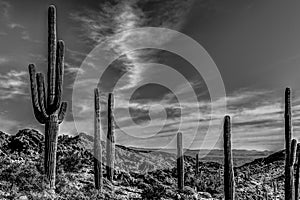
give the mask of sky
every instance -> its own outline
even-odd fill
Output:
[[[226,99],[227,107],[226,113],[232,117],[232,138],[233,148],[240,149],[269,150],[278,150],[284,148],[284,126],[283,109],[284,91],[286,87],[291,87],[293,92],[293,136],[299,139],[300,121],[300,86],[299,81],[300,67],[300,24],[299,1],[293,0],[282,1],[278,0],[163,0],[103,0],[99,1],[91,0],[82,1],[76,0],[52,1],[25,0],[0,0],[0,130],[14,135],[20,129],[32,127],[44,132],[43,126],[38,123],[33,114],[29,87],[28,64],[35,63],[39,71],[46,73],[47,69],[47,7],[53,3],[57,8],[57,18],[58,38],[64,40],[66,47],[65,55],[64,100],[68,102],[68,113],[60,128],[60,134],[76,135],[79,131],[93,135],[93,89],[98,86],[101,90],[102,112],[102,137],[105,138],[107,121],[106,116],[107,92],[113,92],[115,96],[116,142],[123,145],[153,148],[164,147],[168,148],[175,147],[174,139],[179,129],[184,133],[185,148],[222,148],[222,101]],[[226,97],[212,101],[207,80],[215,81],[219,77],[204,75],[198,72],[188,59],[169,51],[150,48],[131,51],[133,44],[173,45],[177,37],[161,29],[162,37],[154,37],[148,31],[129,32],[133,29],[147,27],[167,28],[181,33],[199,43],[207,53],[190,51],[188,44],[180,43],[179,50],[188,54],[190,59],[205,58],[201,64],[207,65],[208,54],[219,70],[226,92]],[[105,59],[116,58],[107,69],[102,64]],[[209,125],[215,128],[213,133],[206,138]],[[211,112],[212,105],[216,108],[215,113]],[[103,78],[97,75],[103,72]],[[169,84],[164,86],[161,82]]]

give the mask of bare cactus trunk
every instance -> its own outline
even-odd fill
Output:
[[[299,183],[300,167],[300,162],[299,153],[297,150],[297,163],[296,168],[295,183],[295,200],[298,200],[299,198]]]
[[[197,177],[199,170],[199,155],[197,152],[196,157],[196,163],[195,170],[195,174]]]
[[[33,110],[36,118],[41,124],[45,124],[45,155],[44,166],[46,175],[49,180],[51,189],[55,189],[56,156],[57,148],[57,140],[59,128],[59,125],[64,119],[67,108],[67,102],[61,102],[64,65],[64,41],[56,41],[56,11],[54,6],[50,6],[48,12],[48,76],[47,82],[48,89],[46,94],[43,74],[41,72],[36,74],[35,65],[31,64],[29,65],[29,69]]]
[[[183,147],[182,134],[180,131],[177,135],[177,172],[178,184],[178,188],[181,192],[183,190],[184,186],[184,164]]]
[[[294,138],[291,143],[291,164],[290,162],[292,174],[291,179],[292,184],[291,187],[292,187],[291,189],[292,193],[293,191],[292,198],[295,199],[295,176],[294,171],[295,173],[294,167],[296,160],[297,143],[297,142],[296,138],[295,140]]]
[[[229,116],[225,116],[224,121],[224,167],[224,192],[225,200],[234,200],[235,196],[234,191],[234,181],[233,162],[232,158],[231,141],[231,129],[230,118]]]
[[[59,127],[57,115],[54,114],[49,116],[49,121],[46,122],[45,127],[45,149],[47,149],[47,151],[45,151],[45,161],[44,159],[45,164],[44,165],[48,167],[44,169],[49,179],[51,188],[55,187],[55,182],[56,162],[57,142],[57,135]]]
[[[114,105],[114,97],[112,93],[110,93],[108,99],[108,128],[107,133],[106,152],[106,158],[107,166],[106,164],[107,175],[107,179],[111,181],[113,181],[114,172],[114,168],[115,150],[115,145],[114,126],[114,117],[113,113]]]
[[[94,120],[94,175],[95,187],[96,189],[101,191],[102,189],[103,182],[102,177],[103,176],[102,171],[102,154],[101,141],[101,137],[100,128],[101,124],[100,107],[100,103],[99,90],[97,87],[94,91],[94,107],[95,111]]]
[[[291,102],[290,95],[291,97],[291,92],[290,88],[286,88],[285,95],[285,112],[284,116],[285,120],[285,200],[293,200],[294,198],[293,183],[293,170],[292,161],[291,156],[292,158],[291,147],[292,143],[291,140],[292,136],[291,129],[292,131],[291,124]]]

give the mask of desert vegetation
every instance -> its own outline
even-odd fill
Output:
[[[114,95],[109,92],[107,102],[107,112],[108,126],[106,136],[106,141],[101,141],[101,119],[100,92],[98,88],[94,89],[94,137],[81,133],[74,137],[63,135],[59,136],[59,125],[64,119],[67,108],[67,103],[62,101],[62,92],[64,61],[64,41],[57,41],[56,30],[56,12],[54,6],[50,6],[48,13],[48,58],[47,91],[45,88],[44,77],[42,73],[37,73],[33,64],[29,65],[32,100],[34,114],[38,122],[45,125],[45,131],[44,135],[33,129],[23,129],[13,136],[0,132],[0,199],[130,199],[223,199],[227,200],[240,199],[276,199],[295,200],[299,198],[299,185],[300,163],[297,139],[292,139],[291,89],[287,88],[285,92],[285,150],[273,154],[265,158],[261,158],[240,166],[234,166],[231,144],[231,120],[229,116],[224,117],[223,135],[224,159],[223,164],[215,162],[200,162],[198,153],[194,157],[183,154],[183,133],[177,133],[177,154],[136,149],[122,146],[115,144],[114,104]]]

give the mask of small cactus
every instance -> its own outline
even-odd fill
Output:
[[[182,134],[180,131],[177,135],[177,172],[178,184],[178,188],[181,192],[183,190],[184,186],[184,165],[183,148]]]
[[[233,162],[232,158],[231,141],[231,129],[230,118],[229,116],[225,116],[224,121],[224,136],[223,134],[224,142],[224,192],[225,200],[234,200],[235,196],[234,185],[234,179]]]
[[[195,174],[197,177],[199,170],[199,155],[197,152],[196,156],[196,160],[195,169]]]
[[[97,87],[94,91],[94,137],[94,175],[95,187],[96,189],[101,191],[102,187],[102,162],[102,157],[101,138],[100,127],[101,123],[100,110],[100,103],[99,90]]]
[[[277,191],[278,193],[277,182],[275,181],[272,182],[273,190],[273,191],[275,199],[277,198]]]

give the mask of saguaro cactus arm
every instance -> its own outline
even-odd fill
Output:
[[[293,167],[295,163],[296,159],[297,144],[297,140],[295,139],[293,139],[291,143],[291,152],[290,165]]]
[[[58,109],[59,109],[61,102],[62,92],[63,88],[63,84],[64,64],[64,51],[65,47],[64,46],[64,42],[60,40],[59,42],[58,40],[57,48],[56,67],[56,72],[55,81],[56,79],[55,86],[55,94],[53,103],[49,109],[49,112],[53,112]]]
[[[49,117],[46,112],[46,109],[45,94],[44,77],[42,73],[37,73],[36,80],[37,78],[38,94],[39,104],[41,112],[46,119]]]
[[[60,109],[58,113],[58,122],[60,125],[63,121],[64,120],[67,109],[67,102],[62,102],[60,108]]]
[[[30,64],[28,68],[29,68],[30,82],[31,88],[31,92],[33,108],[35,116],[39,123],[44,124],[46,123],[47,118],[41,110],[39,103],[38,93],[37,88],[36,73],[34,64]]]
[[[56,67],[55,69],[56,58],[57,50],[56,52],[57,45],[56,26],[56,11],[55,6],[51,5],[48,10],[48,98],[47,100],[49,105],[52,105],[54,100],[55,94],[55,73]]]

